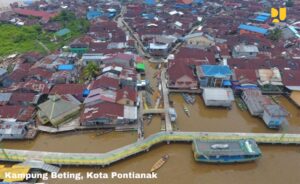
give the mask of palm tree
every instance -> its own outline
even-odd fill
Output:
[[[85,79],[90,80],[91,80],[98,75],[99,71],[99,69],[97,65],[93,62],[89,62],[87,66],[84,68],[83,73]]]

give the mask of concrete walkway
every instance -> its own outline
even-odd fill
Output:
[[[35,151],[23,150],[3,149],[3,152],[0,153],[0,161],[23,162],[29,159],[35,159],[43,161],[48,164],[63,165],[76,165],[97,166],[95,165],[103,166],[107,166],[113,163],[126,158],[142,152],[147,151],[154,145],[165,142],[169,143],[172,142],[190,142],[196,139],[207,140],[231,140],[246,139],[250,138],[254,139],[257,143],[272,144],[300,144],[300,134],[286,134],[258,133],[228,133],[206,132],[161,132],[152,135],[143,140],[134,143],[105,153],[69,153],[51,152]]]

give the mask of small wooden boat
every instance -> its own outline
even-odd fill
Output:
[[[184,99],[184,101],[188,104],[194,104],[196,100],[195,96],[187,94],[188,93],[182,93],[182,95]]]
[[[196,97],[194,95],[190,95],[191,99],[190,100],[191,104],[194,104],[196,101]]]
[[[167,155],[165,155],[154,164],[151,169],[151,172],[154,172],[163,166],[168,159],[169,157],[169,155],[165,154]]]
[[[152,121],[152,119],[153,115],[149,115],[148,117],[147,115],[147,125],[149,125]]]
[[[271,99],[275,102],[273,103],[279,104],[279,100],[278,96],[273,96],[272,94]]]
[[[190,113],[188,108],[185,104],[183,108],[183,109],[185,113],[188,117],[190,117]]]

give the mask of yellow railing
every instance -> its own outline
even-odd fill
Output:
[[[191,141],[195,139],[210,140],[223,140],[225,139],[230,140],[251,138],[255,140],[259,143],[269,143],[292,144],[300,144],[300,134],[267,134],[227,133],[212,133],[190,132],[161,132],[152,135],[147,138],[143,140],[120,148],[106,153],[96,153],[92,154],[88,153],[65,153],[45,152],[41,152],[22,150],[16,150],[4,149],[5,153],[0,153],[0,160],[5,161],[22,162],[30,158],[34,154],[34,158],[42,160],[46,163],[50,164],[65,165],[100,165],[105,166],[138,153],[145,151],[149,149],[154,145],[164,142],[170,141],[177,142],[175,141],[182,142]]]

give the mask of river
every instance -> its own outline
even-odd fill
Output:
[[[192,150],[190,144],[175,144],[173,143],[169,145],[165,144],[154,146],[149,152],[140,154],[125,160],[118,162],[107,168],[83,167],[62,167],[61,172],[81,172],[84,176],[86,172],[103,172],[107,173],[114,172],[148,172],[154,163],[164,154],[169,154],[170,158],[166,164],[158,171],[158,179],[141,180],[115,179],[101,180],[93,179],[81,181],[51,179],[45,183],[78,183],[87,184],[92,183],[119,184],[142,184],[140,183],[159,184],[169,183],[178,184],[186,183],[193,184],[228,184],[236,183],[251,184],[262,184],[266,183],[279,184],[285,183],[292,184],[298,184],[300,180],[298,169],[300,165],[300,146],[260,145],[263,154],[262,158],[254,162],[239,164],[221,165],[198,163],[194,161]],[[173,94],[169,96],[173,103],[178,115],[176,126],[180,131],[243,132],[261,132],[276,133],[276,130],[271,130],[266,127],[261,119],[251,117],[247,111],[243,112],[234,104],[233,108],[229,110],[221,108],[206,108],[201,97],[197,95],[197,102],[193,105],[188,106],[192,116],[189,118],[185,115],[182,108],[184,103],[182,96],[178,94]],[[3,141],[4,148],[37,150],[52,151],[77,152],[105,152],[134,142],[137,138],[137,134],[133,132],[120,133],[116,132],[100,135],[96,132],[82,131],[70,133],[53,135],[45,134],[39,134],[36,140],[30,141]],[[279,102],[290,112],[289,125],[278,132],[300,133],[300,111],[284,97],[280,97]],[[161,117],[155,116],[150,124],[145,123],[145,135],[146,137],[161,130]],[[147,73],[148,78],[154,74],[153,65]],[[151,83],[154,89],[156,81],[151,77]]]

